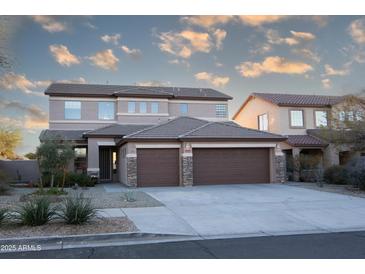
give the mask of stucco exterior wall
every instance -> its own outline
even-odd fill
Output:
[[[279,107],[273,104],[259,98],[252,98],[246,105],[238,114],[235,118],[234,121],[240,125],[249,128],[258,129],[258,116],[267,113],[269,122],[268,127],[268,131],[275,133],[280,134],[280,122],[281,124],[279,113]]]
[[[115,145],[114,139],[112,138],[88,138],[88,155],[87,153],[88,159],[88,172],[91,171],[99,171],[99,146],[110,146]]]
[[[124,145],[119,148],[119,159],[118,174],[118,178],[121,183],[126,184],[127,184],[127,145]]]
[[[184,116],[188,116],[209,120],[228,120],[228,105],[226,101],[190,101],[170,100],[168,106],[169,115],[172,117]],[[217,119],[216,114],[216,105],[218,104],[222,104],[227,106],[227,117],[223,118]],[[180,113],[180,104],[183,103],[187,103],[188,105],[188,112],[189,113],[185,114]]]

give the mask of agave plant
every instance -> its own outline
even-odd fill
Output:
[[[51,207],[51,203],[48,199],[44,197],[33,199],[18,208],[15,212],[14,218],[19,220],[21,224],[25,225],[34,226],[39,226],[45,224],[56,217],[56,209]]]
[[[65,199],[61,207],[61,212],[59,215],[67,224],[71,224],[80,225],[85,223],[89,221],[96,216],[97,211],[92,204],[90,199],[85,198],[81,195],[77,195],[74,197],[70,197]]]
[[[8,210],[4,208],[2,209],[0,209],[0,226],[8,216]]]

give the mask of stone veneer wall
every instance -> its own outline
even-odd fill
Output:
[[[281,183],[286,182],[286,164],[285,155],[276,155],[274,156],[275,166],[275,182],[277,183]]]
[[[127,162],[127,180],[126,185],[132,187],[137,187],[137,158],[135,157],[128,157],[126,158]]]
[[[191,156],[183,156],[182,159],[182,180],[181,185],[184,186],[192,186],[193,184],[193,157]]]

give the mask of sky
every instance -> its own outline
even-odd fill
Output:
[[[226,93],[234,98],[229,104],[230,118],[251,92],[333,95],[356,93],[365,88],[365,16],[261,16],[5,16],[0,16],[0,54],[5,55],[11,63],[11,67],[0,70],[0,124],[21,128],[24,140],[16,152],[20,154],[34,151],[39,142],[39,132],[48,126],[48,97],[42,93],[52,81],[97,84],[156,85],[186,87],[210,87]]]

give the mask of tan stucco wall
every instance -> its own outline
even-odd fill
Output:
[[[88,170],[91,169],[99,169],[99,146],[103,143],[114,143],[114,139],[112,138],[88,138]]]
[[[211,119],[215,120],[216,118],[216,105],[218,104],[222,104],[227,106],[227,116],[226,118],[222,118],[222,120],[228,120],[228,105],[226,101],[199,102],[177,101],[170,100],[168,105],[169,111],[169,115],[173,117],[177,117],[182,115],[187,116],[189,116],[208,120]],[[180,111],[180,104],[183,103],[188,103],[188,113],[186,114],[181,114]]]
[[[236,122],[241,126],[256,129],[258,129],[258,116],[266,113],[268,114],[269,124],[269,131],[275,133],[280,133],[281,128],[280,127],[279,107],[266,101],[259,98],[252,98],[246,105],[239,113],[234,120]]]
[[[121,183],[126,184],[127,184],[127,163],[126,159],[127,153],[127,143],[119,148],[119,159],[118,174],[118,178]]]

